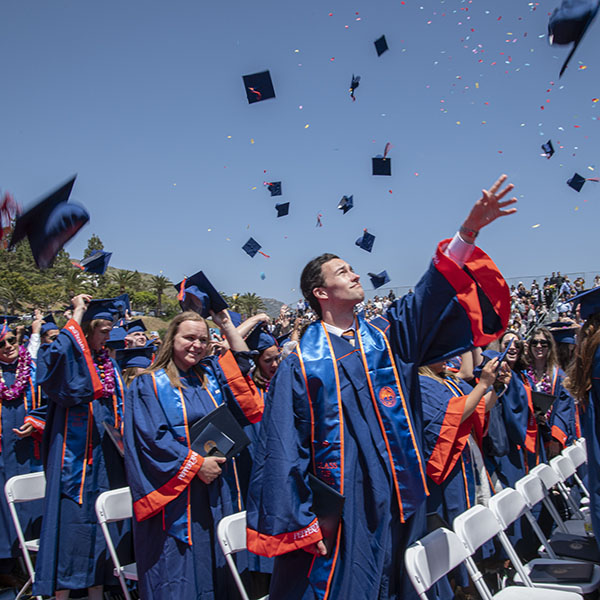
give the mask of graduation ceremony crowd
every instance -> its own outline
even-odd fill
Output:
[[[590,462],[582,476],[589,490],[591,529],[600,535],[600,450],[595,413],[600,387],[600,289],[563,281],[510,289],[492,259],[474,243],[482,228],[514,212],[511,186],[502,175],[477,201],[454,237],[441,241],[415,290],[398,299],[391,294],[365,303],[360,277],[343,258],[326,253],[308,262],[300,277],[305,302],[273,323],[263,313],[242,321],[226,305],[202,271],[177,285],[182,311],[170,323],[162,339],[149,339],[142,319],[128,319],[128,296],[100,300],[85,294],[75,296],[64,328],[37,312],[27,340],[13,316],[0,321],[0,485],[15,476],[44,471],[45,499],[16,507],[26,538],[40,537],[31,594],[44,597],[97,599],[122,593],[94,506],[103,491],[130,488],[133,518],[108,525],[122,564],[137,563],[137,581],[128,581],[131,595],[144,599],[233,599],[241,597],[217,538],[217,524],[225,517],[245,510],[247,550],[235,554],[236,567],[251,598],[400,599],[417,597],[403,562],[406,549],[437,526],[448,527],[464,511],[491,498],[584,437]],[[4,494],[0,501],[0,568],[5,586],[19,569],[20,548]],[[465,569],[459,566],[429,590],[429,598],[479,597]],[[522,517],[508,531],[521,555],[531,559],[538,552],[530,524]],[[475,557],[483,569],[505,573],[506,554],[489,542]],[[244,435],[225,430],[220,418],[232,420]],[[548,529],[548,516],[538,511],[541,526]]]

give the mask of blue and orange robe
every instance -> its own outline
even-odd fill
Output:
[[[117,365],[112,361],[115,377],[115,393],[110,397],[104,397],[102,382],[83,331],[76,321],[70,319],[52,344],[42,346],[38,354],[38,383],[48,398],[48,406],[45,433],[42,446],[42,455],[46,477],[46,495],[40,540],[40,550],[37,557],[34,593],[49,596],[60,589],[82,589],[99,585],[119,585],[113,574],[113,566],[95,512],[95,501],[100,493],[126,485],[122,458],[105,432],[104,422],[113,427],[121,428],[123,412],[123,388]],[[111,534],[124,560],[131,557],[129,527],[127,521],[111,525]]]
[[[355,346],[339,336],[329,334],[322,321],[310,324],[296,349],[282,362],[270,385],[251,482],[248,504],[247,548],[260,555],[276,556],[270,592],[271,600],[305,598],[410,598],[415,592],[404,574],[403,553],[406,546],[425,532],[426,466],[421,454],[423,425],[418,366],[440,361],[495,339],[506,326],[510,304],[508,287],[492,261],[477,247],[463,269],[444,254],[444,241],[414,292],[392,303],[386,318],[366,322],[362,316],[357,316]],[[310,472],[345,496],[344,509],[336,543],[327,557],[316,557],[302,549],[323,539],[317,516],[311,511],[312,495],[307,479]]]
[[[163,370],[137,376],[128,390],[125,423],[126,470],[133,498],[135,551],[141,597],[147,600],[182,598],[235,598],[237,593],[216,539],[216,527],[221,518],[243,508],[235,458],[222,465],[223,474],[210,484],[205,484],[197,476],[204,459],[190,448],[189,426],[225,402],[241,425],[259,422],[263,411],[262,399],[250,377],[240,369],[233,354],[228,352],[222,357],[207,357],[199,363],[205,376],[201,379],[192,371],[180,374],[184,383],[181,388],[174,388]]]
[[[35,362],[31,359],[31,369],[28,385],[25,392],[21,397],[9,402],[0,402],[0,560],[21,556],[17,536],[4,494],[4,487],[7,480],[14,476],[41,470],[41,465],[39,444],[40,436],[36,433],[31,436],[21,439],[12,431],[21,427],[27,420],[27,414],[40,407],[41,395],[36,384],[36,373]],[[33,535],[32,527],[41,516],[41,501],[19,505],[18,512],[21,525],[28,535]],[[5,385],[10,388],[15,382],[18,359],[10,364],[0,363],[0,368]],[[43,432],[43,423],[38,425]]]

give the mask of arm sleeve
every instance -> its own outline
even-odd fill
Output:
[[[39,333],[32,333],[30,339],[27,349],[30,355],[34,359],[36,359],[40,346],[41,342],[41,338]]]
[[[126,404],[126,413],[124,429],[125,461],[128,482],[132,492],[134,513],[138,522],[156,514],[185,490],[202,465],[203,459],[200,455],[188,449],[186,441],[176,438],[165,417],[154,391],[150,375],[143,375],[136,378],[129,389]]]
[[[266,404],[267,408],[262,422],[260,440],[256,447],[249,492],[247,537],[248,549],[254,553],[266,556],[279,555],[305,547],[322,539],[317,517],[311,512],[312,496],[307,480],[311,457],[311,426],[307,394],[297,356],[292,353],[280,366],[270,386]]]

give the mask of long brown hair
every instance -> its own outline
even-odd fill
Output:
[[[541,334],[549,344],[548,349],[548,354],[546,360],[546,371],[550,372],[558,363],[556,344],[550,330],[542,326],[534,329],[531,333],[528,339],[527,350],[527,362],[533,367],[535,363],[532,352],[532,341],[535,336]]]
[[[167,375],[173,387],[185,387],[179,375],[178,369],[173,359],[174,339],[178,331],[179,326],[186,321],[204,322],[209,333],[209,329],[206,320],[197,313],[192,311],[186,311],[176,316],[170,323],[154,362],[140,374],[145,374],[154,372],[163,369]],[[200,379],[204,381],[204,372],[201,366],[195,365],[192,369]]]
[[[587,320],[579,332],[573,358],[567,372],[567,377],[564,381],[563,385],[577,401],[585,406],[587,404],[589,391],[592,386],[592,372],[594,355],[600,343],[600,313],[596,313]]]

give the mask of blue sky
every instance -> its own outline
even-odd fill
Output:
[[[299,272],[309,259],[324,251],[336,252],[351,262],[369,290],[366,272],[387,269],[394,286],[413,285],[427,265],[438,240],[452,235],[480,193],[504,171],[515,184],[519,212],[484,231],[478,240],[507,276],[597,270],[596,250],[600,184],[588,182],[579,195],[564,183],[576,171],[586,177],[600,177],[598,157],[600,23],[593,24],[562,79],[557,75],[569,48],[549,46],[545,35],[549,14],[560,0],[532,3],[519,0],[374,1],[226,2],[131,0],[26,2],[6,0],[0,4],[0,74],[3,94],[0,120],[0,187],[26,206],[76,172],[78,176],[72,198],[88,208],[92,221],[66,248],[80,258],[90,235],[95,232],[113,254],[112,266],[168,275],[174,282],[202,268],[224,292],[249,291],[287,301],[297,300]],[[248,106],[241,75],[270,69],[277,98]],[[386,142],[391,142],[392,177],[372,177],[370,157],[383,153]],[[377,237],[371,255],[353,245],[365,227]],[[270,257],[249,258],[240,248],[252,235]],[[262,182],[281,179],[284,196],[272,199]],[[354,194],[355,208],[345,215],[335,208],[341,196]],[[378,58],[372,42],[384,33],[391,50]],[[276,219],[274,200],[291,202],[290,216]],[[551,160],[541,157],[540,144],[551,138],[557,151]],[[353,103],[348,89],[352,73],[362,77]],[[321,212],[323,227],[314,227]]]

